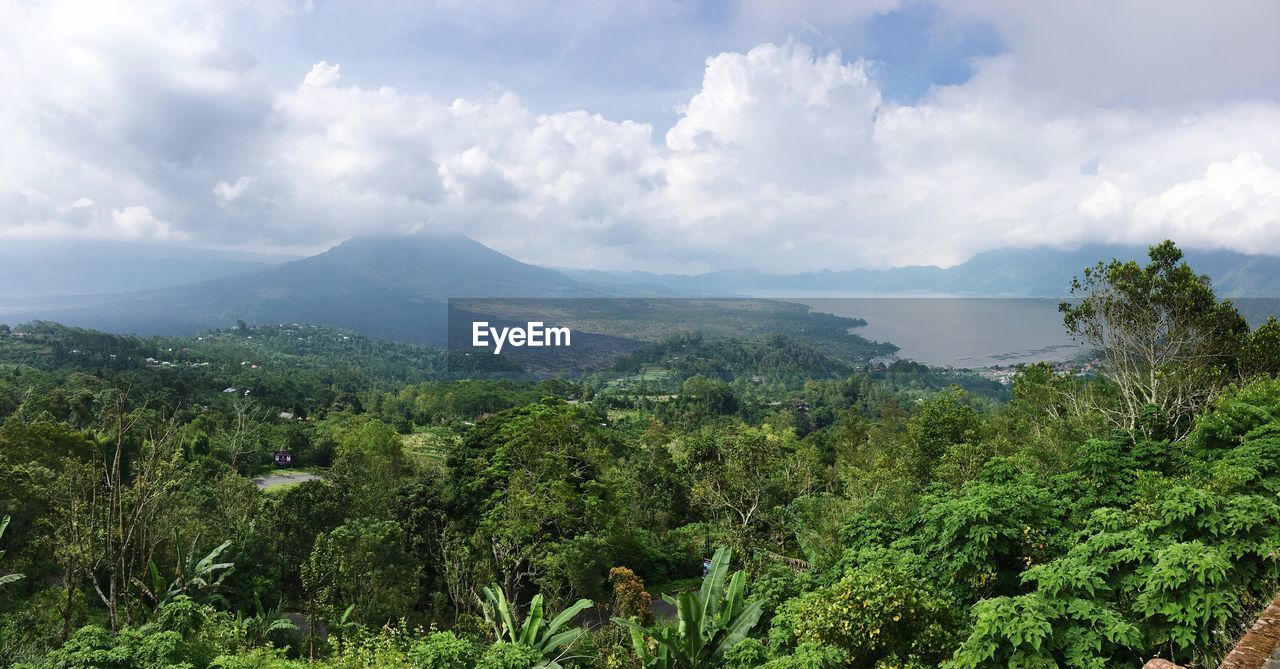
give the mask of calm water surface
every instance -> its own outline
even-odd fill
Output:
[[[891,342],[900,348],[898,356],[931,365],[975,368],[1047,361],[1067,361],[1081,354],[1084,350],[1072,341],[1064,329],[1058,307],[1060,300],[1043,298],[885,297],[833,297],[829,298],[793,298],[789,300],[806,304],[816,311],[867,320],[867,325],[853,331],[868,339]]]

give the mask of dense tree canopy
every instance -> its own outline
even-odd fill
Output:
[[[740,339],[680,335],[626,355],[609,371],[572,378],[455,378],[442,353],[307,325],[249,326],[186,338],[136,339],[35,322],[0,331],[0,519],[0,664],[27,667],[198,668],[495,667],[1136,667],[1156,655],[1194,667],[1215,664],[1280,585],[1280,330],[1274,319],[1253,328],[1166,244],[1152,248],[1148,264],[1109,262],[1087,270],[1063,310],[1066,328],[1099,350],[1097,373],[1042,364],[1020,368],[1008,387],[963,371],[934,369],[908,361],[853,367],[783,335]],[[274,470],[275,451],[293,454],[293,471]]]

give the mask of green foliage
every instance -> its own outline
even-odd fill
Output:
[[[1224,393],[1212,409],[1200,417],[1188,442],[1199,451],[1198,455],[1205,459],[1219,458],[1222,451],[1235,448],[1254,437],[1263,437],[1266,430],[1273,429],[1280,413],[1280,380],[1264,379]]]
[[[1272,376],[1280,373],[1280,322],[1273,316],[1252,330],[1241,345],[1238,356],[1241,375],[1246,378]]]
[[[14,573],[9,574],[0,575],[0,586],[16,582],[24,578],[24,574]],[[6,515],[0,521],[0,538],[1,540],[10,522],[10,517]],[[4,557],[5,551],[0,549],[0,558]]]
[[[810,344],[782,335],[772,335],[761,340],[711,339],[698,334],[673,337],[642,348],[617,360],[613,369],[623,372],[637,372],[649,365],[657,365],[671,369],[681,378],[717,379],[724,381],[749,374],[764,374],[784,378],[824,378],[848,373],[852,369],[847,364],[823,354]]]
[[[911,469],[918,483],[926,483],[931,480],[934,467],[952,448],[964,444],[975,444],[983,437],[980,433],[981,421],[976,411],[964,401],[964,393],[954,388],[946,393],[924,403],[914,411],[906,429],[912,447],[909,455]]]
[[[1149,264],[1113,260],[1084,270],[1083,276],[1072,281],[1072,292],[1079,300],[1060,304],[1066,328],[1076,339],[1102,353],[1108,379],[1116,388],[1120,402],[1102,410],[1117,428],[1149,438],[1177,437],[1187,433],[1193,414],[1207,406],[1217,391],[1239,374],[1241,345],[1248,333],[1248,324],[1229,302],[1218,301],[1207,276],[1198,275],[1182,260],[1183,254],[1170,240],[1149,248]]]
[[[1005,662],[1100,667],[1122,658],[1134,661],[1158,649],[1163,656],[1189,663],[1219,656],[1249,615],[1244,603],[1268,601],[1280,570],[1274,548],[1280,544],[1280,502],[1274,493],[1258,494],[1259,486],[1275,478],[1280,442],[1274,423],[1259,418],[1280,398],[1280,385],[1269,379],[1223,397],[1188,440],[1197,446],[1197,457],[1187,465],[1194,475],[1184,478],[1151,478],[1133,484],[1139,490],[1132,502],[1121,508],[1100,508],[1093,512],[1075,544],[1062,558],[1027,569],[1022,579],[1035,590],[1029,594],[985,600],[974,606],[975,629],[956,655],[957,666],[973,667]]]
[[[803,594],[785,603],[774,618],[769,638],[777,655],[783,651],[799,651],[806,644],[823,648],[823,657],[841,666],[902,666],[905,662],[934,666],[950,652],[955,640],[956,621],[952,614],[953,601],[927,578],[923,561],[916,556],[898,551],[868,551],[854,556],[840,578],[834,583]]]
[[[460,637],[449,631],[433,631],[426,640],[411,646],[408,654],[410,660],[417,669],[460,669],[474,666],[482,652],[480,646],[473,641]]]
[[[803,643],[790,654],[771,659],[762,665],[765,669],[836,669],[844,666],[842,659],[842,653],[837,649],[813,643]]]
[[[170,578],[163,577],[155,562],[149,562],[150,587],[139,581],[135,582],[145,597],[152,601],[155,610],[161,610],[178,596],[187,596],[200,603],[227,603],[223,594],[225,578],[234,571],[235,565],[230,562],[215,562],[232,543],[228,540],[201,557],[197,551],[199,536],[193,540],[189,549],[183,549],[180,536],[175,533],[176,561],[174,572]]]
[[[365,629],[357,629],[353,633],[342,635],[334,644],[333,650],[321,666],[334,669],[362,669],[366,667],[406,667],[409,663],[408,656],[409,648],[416,639],[415,634],[399,625],[384,625],[375,632]]]
[[[64,646],[51,652],[41,666],[57,669],[193,669],[187,657],[188,648],[178,632],[165,631],[148,634],[134,628],[126,628],[115,634],[99,626],[87,626],[77,630]]]
[[[1086,598],[1062,598],[1034,593],[1012,598],[998,598],[979,602],[974,608],[975,622],[970,636],[945,666],[957,669],[1000,666],[1021,667],[1063,667],[1099,669],[1134,659],[1133,648],[1139,645],[1140,634],[1136,627],[1115,610]]]
[[[768,658],[767,649],[759,639],[747,637],[724,653],[723,666],[727,669],[748,669],[765,663]]]
[[[260,597],[255,592],[255,612],[247,616],[242,613],[237,613],[235,624],[236,630],[243,646],[249,648],[271,644],[283,640],[285,635],[299,632],[299,628],[284,615],[282,599],[271,609],[263,605]]]
[[[731,423],[703,427],[686,440],[684,460],[692,478],[691,495],[693,503],[710,519],[722,525],[737,546],[745,545],[752,535],[772,520],[773,511],[785,498],[789,483],[786,478],[788,460],[797,447],[793,432],[749,427],[735,421]]]
[[[348,514],[353,517],[390,517],[395,492],[406,471],[400,435],[386,423],[361,417],[336,421],[332,428],[337,444],[336,455],[331,474],[332,481],[348,502]]]
[[[615,618],[615,622],[628,628],[631,633],[634,650],[645,666],[657,668],[701,669],[720,666],[728,652],[751,634],[762,614],[762,601],[745,601],[746,575],[740,570],[726,580],[732,552],[724,547],[716,551],[709,569],[698,591],[680,592],[674,597],[664,594],[664,599],[676,608],[678,624],[675,628],[667,626],[647,627],[634,620]],[[650,638],[657,647],[650,649]]]
[[[683,337],[636,353],[625,370],[584,379],[450,381],[442,373],[443,354],[308,326],[252,326],[191,337],[142,340],[37,323],[0,340],[0,509],[4,574],[27,574],[0,587],[0,666],[294,669],[533,667],[840,667],[1133,666],[1156,654],[1190,666],[1213,666],[1280,583],[1280,380],[1271,379],[1280,326],[1271,321],[1246,334],[1208,286],[1162,245],[1148,265],[1109,265],[1089,275],[1074,325],[1120,324],[1129,338],[1113,346],[1159,346],[1170,333],[1190,348],[1158,352],[1156,395],[1144,396],[1147,381],[1027,366],[1014,377],[1011,394],[973,376],[911,363],[850,367],[846,321],[795,317],[786,337]],[[251,476],[281,447],[321,480],[262,491]],[[616,622],[583,631],[570,618],[590,619],[585,598],[606,600],[613,575]],[[729,575],[729,551],[717,550],[708,576],[698,579],[702,559],[716,545],[745,556],[743,571]],[[538,593],[523,612],[511,602]]]
[[[308,666],[307,663],[289,660],[282,657],[282,652],[276,649],[258,648],[234,654],[221,655],[214,659],[210,665],[210,669],[303,669]]]
[[[0,665],[6,666],[28,662],[37,662],[63,643],[62,633],[68,628],[72,631],[86,624],[90,615],[96,615],[84,593],[77,591],[70,598],[64,588],[49,585],[20,600],[21,605],[15,608],[10,606],[0,616]]]
[[[527,669],[538,666],[545,659],[542,653],[535,649],[524,645],[503,641],[499,641],[487,648],[476,665],[476,669]]]
[[[921,500],[913,533],[902,541],[933,559],[938,575],[975,594],[1009,593],[1016,589],[1019,573],[1028,566],[1043,559],[1050,550],[1048,532],[1055,519],[1057,504],[1041,481],[1030,475],[1011,476],[1004,468],[1007,464],[997,459],[989,464],[983,479],[965,483],[958,491],[928,495]]]
[[[491,625],[496,639],[511,646],[530,649],[540,658],[535,666],[558,669],[567,657],[574,644],[586,633],[583,628],[575,627],[561,631],[574,617],[592,605],[590,600],[580,599],[548,622],[544,617],[543,598],[541,594],[535,595],[530,602],[527,615],[517,623],[517,614],[507,600],[501,588],[495,584],[482,590],[488,605],[484,610],[485,618]]]
[[[417,575],[415,566],[405,550],[403,532],[395,521],[360,519],[347,521],[333,530],[318,536],[303,577],[307,588],[316,592],[316,597],[339,610],[354,606],[354,619],[367,624],[382,625],[397,620],[410,609],[416,598]]]
[[[271,547],[288,570],[288,574],[296,578],[307,561],[313,549],[317,537],[332,530],[344,521],[344,512],[342,495],[334,485],[326,481],[312,480],[291,487],[279,494],[265,497],[259,528],[263,534],[274,540]]]
[[[448,515],[465,520],[458,527],[495,559],[489,566],[508,595],[529,585],[530,565],[538,561],[542,569],[537,585],[562,600],[603,592],[609,559],[600,561],[600,569],[586,574],[571,568],[572,554],[587,545],[605,546],[587,537],[606,532],[612,511],[602,479],[604,470],[617,451],[616,443],[595,414],[584,408],[555,400],[508,411],[478,423],[449,457]]]
[[[1231,618],[1238,610],[1241,593],[1227,581],[1233,563],[1220,550],[1197,541],[1168,544],[1156,551],[1149,557],[1150,567],[1142,576],[1133,605],[1134,610],[1144,615],[1149,636],[1158,644],[1168,643],[1179,649],[1210,647]]]

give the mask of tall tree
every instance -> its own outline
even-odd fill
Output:
[[[169,422],[149,432],[135,452],[133,432],[140,427],[144,414],[142,409],[130,410],[130,390],[127,386],[117,393],[108,411],[111,430],[94,461],[92,477],[88,485],[81,488],[82,498],[75,506],[84,514],[78,522],[89,529],[79,535],[90,544],[82,554],[92,557],[93,563],[85,566],[93,588],[107,610],[108,621],[113,630],[118,630],[126,621],[131,583],[150,561],[158,544],[165,532],[162,520],[181,491],[182,450],[174,437],[173,423]]]
[[[610,507],[600,476],[604,465],[618,457],[611,434],[601,426],[600,417],[582,406],[553,401],[512,409],[479,422],[449,458],[452,515],[457,518],[473,518],[479,520],[469,529],[475,547],[490,554],[490,569],[509,602],[523,600],[525,589],[545,575],[538,557],[548,555],[549,546],[601,530]],[[599,573],[601,584],[606,573]]]
[[[250,397],[236,396],[231,403],[231,422],[219,435],[230,465],[234,468],[239,464],[242,458],[251,458],[250,466],[258,464],[259,455],[262,448],[262,434],[265,429],[266,412]]]
[[[1149,263],[1112,261],[1087,268],[1072,283],[1071,291],[1076,300],[1060,303],[1065,325],[1074,338],[1101,353],[1106,376],[1115,386],[1118,402],[1097,404],[1115,426],[1147,438],[1180,437],[1188,430],[1192,414],[1207,405],[1236,372],[1239,347],[1249,325],[1228,301],[1218,301],[1207,276],[1196,274],[1184,261],[1182,252],[1169,240],[1149,248]]]
[[[795,444],[794,434],[789,431],[777,432],[765,429],[748,427],[737,421],[703,429],[689,440],[689,467],[692,478],[691,497],[695,505],[701,508],[708,518],[720,524],[742,548],[749,545],[751,535],[787,496],[787,460],[794,450]]]

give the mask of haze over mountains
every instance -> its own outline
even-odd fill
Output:
[[[255,271],[299,259],[297,256],[199,249],[108,240],[7,240],[0,241],[0,265],[6,277],[0,283],[0,304],[9,299],[81,294],[125,292],[180,285],[235,274]]]
[[[109,331],[142,334],[184,334],[236,324],[237,319],[252,323],[312,323],[349,328],[375,337],[432,343],[443,342],[448,297],[569,297],[599,294],[598,289],[550,270],[518,262],[465,237],[356,237],[321,254],[256,271],[234,273],[240,267],[229,262],[227,275],[203,281],[136,292],[45,298],[0,306],[0,318],[12,323],[39,319]]]
[[[1073,276],[1099,259],[1144,257],[1143,247],[1093,245],[1070,251],[1047,249],[1009,249],[986,252],[952,268],[910,267],[882,270],[821,271],[787,276],[740,270],[687,275],[549,269],[519,262],[466,237],[356,237],[316,256],[285,262],[279,256],[151,249],[89,243],[71,244],[63,251],[52,245],[22,254],[8,247],[1,253],[9,278],[0,294],[0,321],[12,324],[38,319],[117,332],[144,334],[185,334],[233,325],[238,320],[254,323],[314,323],[348,328],[376,337],[437,344],[444,340],[447,299],[454,297],[752,296],[873,295],[1063,296]],[[1280,258],[1219,251],[1188,251],[1188,260],[1197,271],[1211,275],[1220,295],[1234,297],[1272,297],[1280,295]]]
[[[1072,251],[1047,248],[991,250],[953,267],[918,266],[876,270],[823,271],[786,275],[776,275],[753,271],[726,271],[692,275],[663,275],[640,272],[608,272],[565,270],[570,276],[595,283],[622,288],[649,287],[653,289],[715,294],[799,296],[807,294],[1007,296],[1012,297],[1061,297],[1067,294],[1072,278],[1079,275],[1083,268],[1111,258],[1145,261],[1147,247],[1136,245],[1086,245]],[[1280,257],[1242,254],[1229,251],[1186,250],[1186,259],[1197,272],[1210,276],[1220,297],[1280,297]]]

